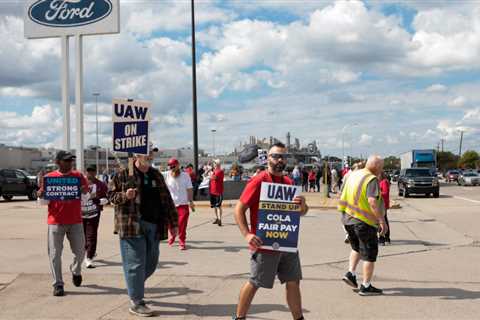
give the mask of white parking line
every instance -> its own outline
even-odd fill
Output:
[[[467,201],[475,203],[479,203],[480,205],[480,201],[479,200],[475,200],[467,198],[457,196],[453,196],[454,198]]]

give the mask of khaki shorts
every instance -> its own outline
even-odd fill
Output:
[[[249,281],[254,286],[258,288],[273,288],[275,277],[278,276],[278,278],[282,284],[286,282],[295,281],[300,281],[302,278],[302,273],[299,255],[298,253],[262,252],[254,252],[251,257],[251,273]]]

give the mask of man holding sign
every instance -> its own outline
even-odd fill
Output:
[[[282,283],[286,283],[287,301],[294,320],[303,320],[300,287],[300,282],[302,275],[300,260],[296,246],[298,238],[299,216],[307,214],[308,208],[304,197],[298,195],[298,192],[289,178],[283,175],[286,164],[286,146],[281,143],[276,143],[268,150],[268,169],[257,175],[248,183],[242,194],[235,210],[235,219],[252,252],[251,261],[251,273],[249,281],[241,289],[239,301],[234,319],[241,320],[245,318],[252,301],[259,287],[272,289],[276,275]],[[248,225],[246,215],[246,210],[250,208],[250,229]],[[262,249],[266,247],[272,248],[270,250]]]
[[[48,206],[48,251],[53,279],[53,296],[64,296],[64,284],[62,276],[62,263],[61,259],[62,255],[64,239],[67,235],[74,258],[70,268],[73,284],[78,287],[82,284],[81,267],[85,253],[85,241],[82,221],[80,193],[87,193],[88,189],[88,184],[86,178],[79,172],[72,169],[75,156],[71,153],[67,151],[59,151],[56,156],[56,163],[59,169],[52,172],[41,178],[40,183],[40,188],[38,192],[38,197],[49,201]]]

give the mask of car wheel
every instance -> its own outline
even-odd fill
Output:
[[[34,189],[33,188],[27,196],[29,200],[36,200],[37,198],[37,191]]]
[[[9,201],[11,201],[13,197],[14,196],[8,195],[3,195],[2,198],[3,196],[4,200]]]
[[[434,198],[439,198],[439,192],[436,192],[433,194]]]
[[[425,197],[429,198],[430,197],[430,193],[426,193],[425,196]]]

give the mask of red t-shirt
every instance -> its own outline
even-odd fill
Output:
[[[311,181],[315,181],[316,179],[316,173],[314,171],[310,171],[309,175],[308,176],[308,180]]]
[[[250,213],[250,232],[255,235],[258,218],[259,204],[260,200],[261,186],[262,182],[279,183],[291,185],[293,184],[292,180],[286,176],[279,177],[272,175],[265,170],[254,177],[249,181],[241,195],[240,200],[245,206],[249,207]]]
[[[48,218],[47,222],[49,225],[64,224],[75,224],[82,223],[81,204],[81,200],[68,200],[66,201],[50,201],[48,205]],[[51,177],[79,177],[81,181],[81,187],[88,187],[88,183],[86,178],[80,172],[76,171],[71,171],[69,174],[65,175],[61,173],[57,170],[46,175],[46,176]]]
[[[210,194],[218,196],[222,195],[224,192],[224,171],[220,169],[215,169],[211,177],[210,182]]]

